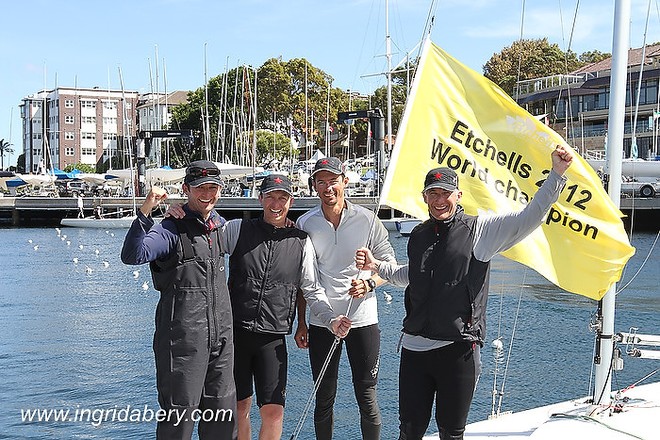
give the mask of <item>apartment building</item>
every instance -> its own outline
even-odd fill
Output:
[[[106,169],[110,167],[121,168],[128,166],[129,145],[136,136],[136,111],[139,97],[136,91],[105,90],[98,88],[77,88],[59,87],[51,90],[43,90],[24,98],[21,105],[23,148],[25,156],[25,171],[37,173],[43,169],[53,167],[63,169],[69,164],[82,163]]]

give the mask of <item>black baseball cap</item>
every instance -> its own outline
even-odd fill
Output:
[[[222,186],[223,184],[218,167],[213,162],[205,160],[198,160],[190,163],[186,170],[186,174],[184,180],[185,183],[192,187],[197,187],[206,183],[213,183]]]
[[[316,163],[310,177],[313,177],[317,172],[324,171],[328,171],[334,174],[340,175],[345,173],[345,167],[340,159],[333,157],[320,158]]]
[[[439,188],[450,191],[458,190],[458,177],[453,169],[445,167],[438,168],[434,168],[427,173],[424,183],[424,192],[430,189]]]
[[[293,196],[293,194],[291,186],[291,182],[287,176],[279,174],[268,174],[262,181],[259,190],[261,194],[264,194],[272,191],[279,190],[283,191],[287,193],[291,196]]]

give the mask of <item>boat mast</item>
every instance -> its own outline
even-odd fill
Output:
[[[386,49],[387,71],[387,136],[388,148],[391,149],[392,135],[392,74],[391,57],[392,59],[391,50],[391,40],[389,30],[389,0],[386,0],[386,18],[385,22],[386,30]],[[381,155],[378,162],[379,170],[379,175],[381,174],[384,168],[384,152],[380,151]]]
[[[610,80],[610,103],[608,117],[608,143],[606,167],[606,171],[609,176],[608,193],[616,207],[620,207],[620,198],[625,108],[626,82],[628,58],[628,45],[630,29],[629,25],[631,5],[630,0],[616,0],[614,14],[614,26],[611,75]],[[602,299],[600,305],[602,316],[599,332],[597,336],[597,351],[595,361],[595,382],[594,405],[605,405],[610,404],[614,325],[616,290],[616,284],[613,284]]]
[[[204,67],[205,89],[205,127],[205,152],[207,160],[211,160],[210,143],[210,129],[209,120],[208,97],[208,86],[207,63],[207,44],[205,41],[204,46]]]
[[[131,143],[131,136],[128,121],[127,104],[121,67],[118,67],[122,99],[122,115],[123,141],[124,147],[128,149],[131,187],[132,211],[131,215],[136,215],[137,211],[136,194],[136,189],[138,186],[135,181],[133,155],[133,149]],[[139,171],[138,173],[138,180],[139,178]]]

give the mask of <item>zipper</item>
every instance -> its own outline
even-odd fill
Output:
[[[266,284],[269,278],[269,274],[272,260],[273,248],[273,241],[269,240],[267,243],[268,249],[268,254],[266,262],[266,266],[264,276],[260,290],[259,295],[256,314],[252,326],[252,330],[256,332],[257,326],[257,320],[260,315],[263,303],[263,296]]]
[[[215,287],[216,283],[216,273],[215,260],[212,251],[208,261],[208,267],[210,267],[210,277],[211,283],[208,289],[208,291],[211,297],[211,309],[209,319],[209,332],[210,346],[215,346],[217,341],[216,322],[216,298],[217,292]],[[212,250],[212,239],[211,241],[210,232],[206,234],[210,252]]]

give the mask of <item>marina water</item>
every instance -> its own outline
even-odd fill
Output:
[[[0,373],[0,439],[154,439],[155,421],[126,420],[127,410],[158,410],[152,345],[155,308],[159,294],[153,289],[148,266],[124,266],[118,258],[125,230],[61,229],[60,233],[54,228],[0,228]],[[506,357],[512,345],[501,411],[516,411],[589,394],[589,376],[593,354],[593,335],[587,327],[597,305],[591,300],[561,291],[531,270],[498,256],[493,262],[488,313],[488,341],[482,352],[483,370],[470,413],[469,422],[485,419],[490,413],[495,363],[490,341],[501,335]],[[625,286],[646,259],[645,267],[617,297],[616,331],[626,331],[637,326],[640,333],[660,334],[660,251],[656,248],[648,255],[657,233],[637,231],[631,241],[638,251],[629,264],[619,288]],[[385,285],[377,290],[381,331],[381,358],[378,390],[383,419],[383,439],[396,439],[398,434],[398,343],[404,311],[402,290]],[[313,388],[307,352],[296,348],[292,338],[288,337],[290,365],[283,439],[290,437]],[[335,439],[359,439],[359,416],[352,389],[347,359],[344,351],[335,414]],[[80,411],[114,411],[116,420],[48,421],[23,421],[21,411],[37,409]],[[658,361],[624,358],[625,369],[613,377],[613,389],[624,388],[658,367]],[[400,261],[405,261],[406,239],[393,232],[389,235]],[[300,439],[313,439],[313,414],[308,415]],[[253,437],[258,432],[258,417],[253,416]],[[437,430],[432,420],[429,432]],[[391,302],[385,301],[386,293],[392,296]]]

